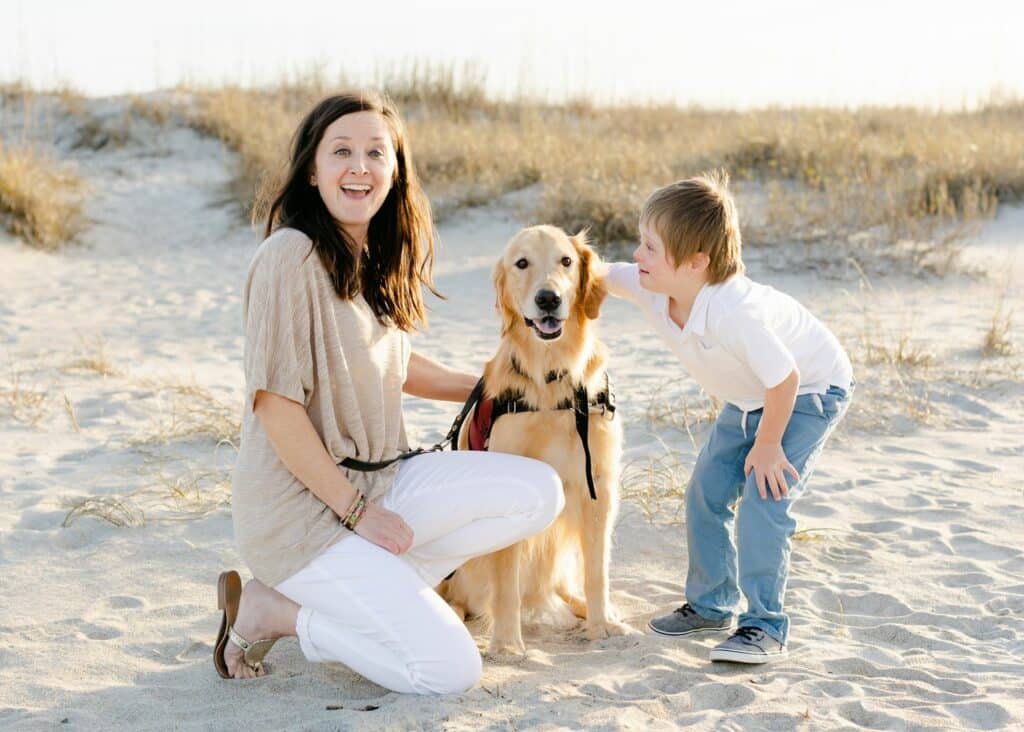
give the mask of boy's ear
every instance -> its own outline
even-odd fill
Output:
[[[586,238],[588,230],[584,229],[570,239],[578,253],[580,264],[580,273],[578,299],[585,317],[592,320],[598,319],[601,305],[607,294],[607,290],[605,284],[603,263],[587,243]]]

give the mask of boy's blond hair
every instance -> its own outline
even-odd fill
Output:
[[[735,203],[728,189],[729,175],[723,170],[717,169],[666,186],[655,191],[644,204],[640,218],[641,224],[650,223],[664,244],[669,262],[676,267],[687,258],[698,252],[706,253],[709,258],[708,275],[710,284],[717,284],[745,270],[741,255],[741,235]]]

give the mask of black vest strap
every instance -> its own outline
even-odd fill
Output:
[[[579,386],[574,393],[574,406],[576,429],[582,443],[585,457],[585,468],[587,484],[590,495],[593,500],[597,499],[592,470],[591,454],[589,446],[589,398],[585,386]]]

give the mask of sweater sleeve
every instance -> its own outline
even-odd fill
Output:
[[[258,251],[250,267],[243,300],[245,342],[244,357],[247,409],[253,408],[256,393],[261,390],[272,392],[304,405],[308,405],[315,381],[312,330],[314,299],[312,295],[312,269],[303,266],[302,245],[299,241],[267,241]]]

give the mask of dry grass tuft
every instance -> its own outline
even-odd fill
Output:
[[[77,128],[75,138],[72,144],[72,149],[86,149],[97,151],[107,148],[112,149],[124,147],[134,140],[132,112],[127,108],[123,114],[115,118],[103,117],[84,111],[79,115],[81,122]]]
[[[103,377],[124,375],[122,370],[116,367],[107,352],[103,338],[97,337],[91,340],[82,339],[75,358],[65,364],[61,369],[66,372],[76,371],[94,373]]]
[[[1012,310],[1007,308],[1004,294],[998,301],[988,329],[985,334],[982,349],[982,354],[987,357],[1011,355],[1016,350],[1010,335],[1012,324]]]
[[[12,366],[6,383],[0,383],[0,407],[3,415],[8,416],[18,422],[32,426],[37,426],[50,411],[47,402],[49,394],[47,390],[38,388],[36,384],[28,385],[24,382],[25,372],[16,370]]]
[[[175,117],[175,111],[171,103],[165,99],[150,96],[132,95],[129,100],[129,113],[138,117],[144,118],[157,125],[163,126]]]
[[[677,452],[671,449],[655,435],[655,440],[662,446],[662,452],[658,455],[649,455],[627,462],[623,467],[620,490],[623,499],[636,503],[644,513],[648,521],[656,521],[676,524],[681,522],[689,473],[679,458]]]
[[[62,397],[64,406],[70,422],[74,430],[79,433],[81,432],[81,427],[77,417],[77,415],[73,405],[70,399],[66,393],[63,393]]]
[[[74,503],[63,520],[61,525],[65,528],[69,527],[84,516],[91,516],[105,521],[117,527],[138,527],[145,524],[145,516],[142,511],[129,503],[115,497],[104,496],[84,498]]]
[[[7,227],[16,235],[23,237],[31,246],[50,251],[56,250],[74,240],[84,227],[81,206],[76,195],[85,189],[84,182],[72,169],[64,167],[30,147],[7,147],[0,143],[0,213],[6,214]]]
[[[656,428],[670,427],[686,434],[694,448],[699,447],[693,430],[709,425],[716,419],[722,404],[702,391],[696,403],[692,403],[683,395],[677,396],[677,389],[673,389],[688,380],[677,378],[668,380],[652,392],[648,400],[646,415],[649,426]]]
[[[200,470],[188,465],[184,473],[173,475],[158,470],[152,477],[153,483],[146,492],[157,500],[163,510],[161,515],[153,520],[184,520],[201,517],[230,505],[230,474],[224,470]]]
[[[216,444],[238,445],[240,436],[239,411],[236,404],[226,402],[215,396],[207,389],[196,384],[155,384],[151,382],[144,382],[147,387],[152,388],[158,399],[158,413],[148,433],[141,435],[132,441],[132,446],[158,445],[177,441],[204,438],[212,439]]]

